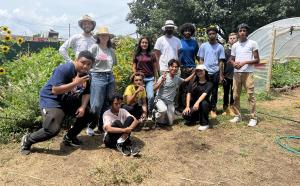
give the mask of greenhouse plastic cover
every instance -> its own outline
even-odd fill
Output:
[[[273,33],[273,29],[276,29],[276,37],[275,44],[274,59],[292,58],[297,57],[295,58],[300,58],[300,17],[293,17],[295,18],[290,18],[279,20],[266,25],[258,29],[251,34],[250,34],[248,38],[253,40],[257,42],[259,47],[259,54],[261,59],[266,60],[270,59],[272,45]],[[294,29],[291,35],[290,30],[293,25]]]

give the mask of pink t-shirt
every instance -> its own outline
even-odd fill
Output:
[[[110,125],[116,120],[120,120],[123,125],[125,121],[128,116],[132,116],[127,110],[120,108],[119,111],[118,115],[113,114],[110,109],[104,112],[103,117],[103,129],[106,133],[107,131],[105,130],[105,126]]]

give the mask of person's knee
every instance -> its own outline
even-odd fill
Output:
[[[60,127],[53,127],[49,128],[44,128],[45,132],[48,136],[53,137],[57,135],[60,131]]]
[[[134,121],[134,117],[132,116],[128,116],[125,121],[126,122],[124,122],[126,127],[130,126],[133,122]]]

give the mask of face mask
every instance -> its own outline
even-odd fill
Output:
[[[173,30],[167,30],[164,32],[168,35],[172,35],[173,34]]]

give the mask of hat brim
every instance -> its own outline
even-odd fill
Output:
[[[105,35],[109,35],[110,38],[112,38],[116,36],[114,34],[106,33],[95,33],[96,36]]]
[[[165,28],[170,27],[174,28],[176,31],[177,27],[178,26],[172,25],[173,26],[169,25],[168,26],[164,26],[161,28],[164,32],[165,30]]]
[[[91,30],[94,30],[96,26],[96,22],[92,20],[80,20],[79,19],[78,24],[81,29],[84,28],[82,26],[82,22],[85,21],[90,21],[93,25],[93,29]]]

